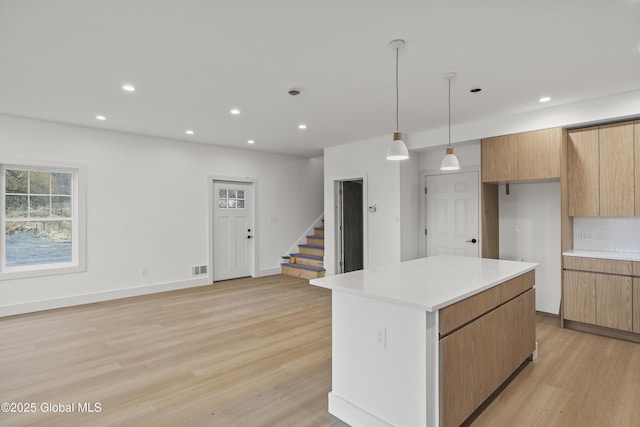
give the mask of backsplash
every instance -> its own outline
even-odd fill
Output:
[[[633,253],[640,253],[640,217],[574,217],[574,249],[612,252]]]

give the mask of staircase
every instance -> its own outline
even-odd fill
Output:
[[[323,267],[324,247],[324,221],[323,219],[320,227],[314,227],[314,235],[308,236],[306,244],[299,245],[298,253],[294,253],[290,254],[290,259],[288,263],[282,263],[282,274],[301,278],[310,279],[324,277],[326,271]]]

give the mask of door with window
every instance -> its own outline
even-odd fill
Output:
[[[426,256],[448,254],[475,257],[479,257],[479,212],[478,205],[479,184],[477,172],[426,176],[426,185]]]
[[[214,193],[213,246],[214,256],[213,271],[213,281],[252,276],[253,248],[253,227],[252,184],[236,182],[214,181],[213,189]]]

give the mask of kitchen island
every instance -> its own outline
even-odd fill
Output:
[[[353,426],[458,426],[528,358],[535,352],[535,263],[530,263],[441,255],[311,280],[311,284],[332,290],[332,390],[329,394],[329,412]]]

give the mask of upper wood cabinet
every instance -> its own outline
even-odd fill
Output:
[[[569,207],[569,216],[599,216],[600,193],[598,128],[593,128],[573,130],[568,133],[568,141],[567,154],[568,162],[567,166]]]
[[[634,216],[635,181],[634,172],[634,131],[632,122],[599,126],[599,153],[600,175],[600,216]]]
[[[483,139],[481,144],[482,166],[482,182],[498,182],[521,181],[551,179],[560,177],[561,144],[563,131],[560,127],[542,130]]]
[[[635,170],[635,215],[640,217],[640,121],[634,121],[634,134]]]
[[[634,126],[633,121],[570,131],[568,135],[567,168],[568,176],[569,216],[634,216],[635,211]]]

